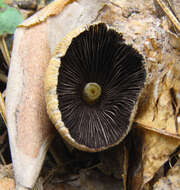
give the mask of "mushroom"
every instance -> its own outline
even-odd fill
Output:
[[[103,23],[93,25],[80,27],[67,35],[59,44],[54,55],[51,59],[47,70],[45,82],[45,93],[48,113],[50,118],[61,135],[67,142],[78,149],[85,151],[94,152],[101,151],[118,144],[123,140],[130,130],[137,108],[138,100],[145,84],[146,74],[143,57],[130,45],[126,44],[121,34],[117,32]]]

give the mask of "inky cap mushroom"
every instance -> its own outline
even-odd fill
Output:
[[[132,46],[125,44],[121,34],[112,29],[108,29],[107,24],[99,23],[101,24],[92,25],[88,27],[81,27],[67,35],[57,47],[56,54],[51,60],[47,72],[45,85],[46,95],[47,110],[51,119],[59,132],[65,140],[69,142],[73,146],[81,150],[93,152],[104,150],[117,144],[122,141],[130,129],[135,115],[137,104],[141,91],[144,86],[146,75],[143,58]]]

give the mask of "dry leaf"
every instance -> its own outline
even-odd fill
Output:
[[[178,73],[180,72],[180,66],[178,62],[180,57],[176,51],[171,51],[171,55],[166,54],[164,55],[168,57],[163,57],[164,62],[162,62],[163,66],[162,71],[158,72],[152,81],[147,87],[146,91],[143,98],[141,99],[140,106],[136,120],[137,123],[148,129],[153,130],[159,133],[180,139],[180,124],[178,120],[179,116],[180,100],[179,96],[180,92],[180,77]]]
[[[152,179],[154,175],[163,164],[168,160],[171,153],[179,146],[180,142],[180,140],[170,137],[151,131],[145,130],[144,133],[144,139],[142,156],[143,172],[143,184],[147,183],[150,179]]]

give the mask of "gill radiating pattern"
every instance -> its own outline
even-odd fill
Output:
[[[142,56],[134,49],[130,45],[126,45],[122,37],[122,35],[111,29],[108,29],[105,24],[99,24],[88,27],[90,28],[83,32],[73,39],[64,57],[61,57],[61,66],[59,69],[58,84],[57,91],[59,102],[59,108],[62,114],[62,119],[66,126],[69,130],[71,135],[76,141],[77,143],[85,145],[91,148],[98,148],[110,145],[115,143],[124,136],[129,128],[129,119],[134,106],[136,103],[140,90],[143,88],[146,74]],[[98,100],[93,104],[89,104],[84,101],[82,97],[83,87],[90,82],[95,82],[100,85],[102,89],[102,93]]]

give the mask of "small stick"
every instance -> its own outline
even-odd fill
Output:
[[[180,32],[180,23],[176,15],[174,15],[176,14],[172,12],[175,12],[171,10],[173,10],[172,7],[173,6],[168,5],[170,6],[169,8],[163,0],[156,0],[156,1],[158,4],[162,9],[174,25],[179,32]],[[168,4],[170,4],[169,0],[168,0]]]

